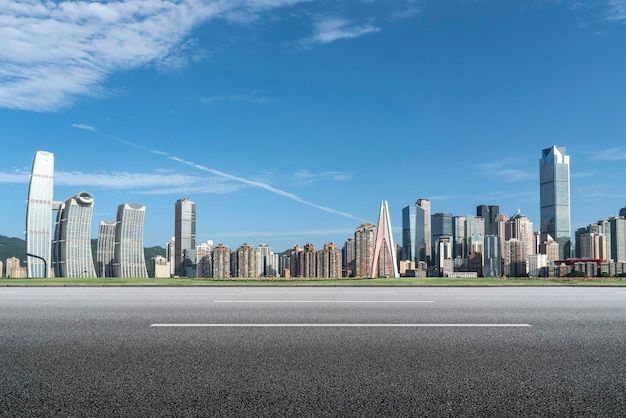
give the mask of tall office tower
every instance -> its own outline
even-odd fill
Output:
[[[431,226],[432,242],[435,243],[439,238],[443,237],[447,237],[451,238],[453,247],[454,249],[453,235],[454,231],[453,224],[453,218],[451,214],[440,213],[436,213],[431,216]]]
[[[607,221],[609,221],[611,233],[611,254],[610,256],[613,261],[618,262],[626,262],[626,219],[622,217],[612,217]]]
[[[505,247],[504,262],[504,275],[508,277],[522,277],[528,274],[527,268],[528,250],[528,243],[515,238],[506,241]]]
[[[446,273],[452,272],[454,271],[452,237],[441,236],[435,243],[435,248],[436,266],[439,271],[439,275],[442,276]]]
[[[32,278],[49,277],[52,269],[52,229],[52,225],[54,161],[54,154],[43,151],[38,151],[35,156],[32,167],[28,195],[26,224],[27,277]]]
[[[525,242],[527,246],[526,254],[530,255],[535,253],[533,222],[527,217],[519,212],[506,222],[505,238],[506,240],[515,239]]]
[[[501,277],[502,273],[502,257],[499,239],[498,235],[486,235],[484,241],[483,270],[483,277]]]
[[[335,243],[325,243],[323,249],[317,252],[316,262],[317,266],[317,278],[340,278],[342,274],[342,258],[341,251]]]
[[[193,277],[194,254],[196,245],[196,204],[192,201],[188,199],[181,199],[176,202],[175,207],[175,271],[177,276],[184,277]]]
[[[102,221],[99,226],[99,230],[96,253],[96,273],[98,277],[114,277],[114,273],[113,269],[115,249],[115,243],[116,221]]]
[[[350,277],[354,276],[355,271],[355,267],[356,251],[354,238],[348,238],[343,248],[342,253],[343,275],[346,277]]]
[[[170,271],[170,277],[174,277],[176,273],[175,270],[175,237],[172,237],[166,244],[165,249],[166,247],[166,257],[169,265]]]
[[[214,248],[213,254],[212,277],[218,279],[225,279],[231,277],[231,250],[223,244],[219,244]]]
[[[301,269],[302,277],[307,278],[315,278],[317,273],[316,258],[316,251],[314,245],[310,243],[304,245],[303,252],[300,253],[301,261]]]
[[[418,199],[416,203],[416,219],[415,223],[416,233],[415,243],[416,249],[416,263],[422,262],[431,263],[432,253],[431,215],[431,202],[427,199]]]
[[[258,247],[259,255],[258,259],[260,276],[263,277],[278,277],[278,266],[275,255],[267,244],[262,244]]]
[[[383,200],[380,207],[380,212],[376,229],[372,262],[371,277],[399,278],[398,262],[397,257],[397,248],[393,236],[388,203]]]
[[[22,278],[26,277],[26,273],[25,269],[21,265],[21,260],[15,257],[11,257],[6,259],[6,278]]]
[[[468,254],[467,247],[466,232],[467,222],[467,218],[462,216],[454,216],[453,219],[453,257],[456,259],[466,259]]]
[[[91,229],[94,201],[93,195],[83,192],[68,199],[62,204],[58,213],[55,233],[54,250],[54,271],[56,277],[79,278],[91,278],[96,277],[91,247]]]
[[[497,222],[497,218],[500,212],[499,206],[495,205],[481,205],[477,207],[476,213],[477,217],[483,218],[484,222],[484,230],[485,235],[497,235],[498,231]]]
[[[528,257],[528,277],[542,277],[546,276],[546,270],[548,263],[547,256],[544,254],[533,254]]]
[[[297,245],[291,250],[290,257],[290,277],[303,277],[303,269],[302,267],[303,257],[301,256],[304,250],[301,246]]]
[[[257,268],[257,252],[255,248],[248,244],[244,243],[238,248],[237,253],[237,277],[242,278],[256,278],[258,275]]]
[[[374,240],[376,231],[376,227],[371,224],[364,224],[356,228],[354,242],[355,240],[355,277],[370,277],[371,275],[372,260],[374,245]]]
[[[542,157],[540,161],[540,197],[541,219],[541,232],[544,236],[549,233],[559,245],[560,249],[560,255],[562,259],[571,257],[571,231],[570,198],[570,158],[564,147],[553,146],[542,151]]]
[[[133,204],[123,204],[118,207],[115,241],[114,260],[113,268],[115,277],[128,278],[148,278],[144,252],[144,238],[145,206]]]
[[[416,207],[407,206],[402,209],[402,247],[400,259],[403,260],[410,260],[414,261],[416,257]]]
[[[602,234],[592,233],[585,233],[580,235],[580,258],[606,261],[610,258],[607,253],[607,246],[606,237]]]
[[[195,250],[196,256],[196,277],[201,278],[208,278],[212,277],[213,265],[213,241],[206,241],[208,242],[197,244]]]

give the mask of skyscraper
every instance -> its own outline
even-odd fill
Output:
[[[399,276],[396,246],[393,235],[388,204],[385,200],[381,204],[379,217],[375,237],[371,273],[371,277],[387,277],[398,278]]]
[[[487,235],[484,240],[483,271],[483,277],[501,277],[502,273],[502,259],[501,248],[498,235]]]
[[[416,219],[415,224],[416,236],[415,240],[416,256],[416,263],[423,262],[430,264],[432,256],[431,215],[431,205],[429,199],[418,199],[416,203]]]
[[[170,271],[170,277],[174,277],[176,273],[175,272],[175,237],[173,237],[168,241],[165,246],[166,252],[166,257],[169,265]]]
[[[416,254],[416,247],[415,243],[416,237],[416,207],[405,206],[402,211],[402,243],[401,260],[415,260]]]
[[[508,277],[525,277],[528,273],[528,268],[527,264],[528,258],[528,246],[526,242],[514,238],[507,241],[505,245],[504,264],[504,274]]]
[[[43,151],[37,151],[33,163],[29,186],[26,221],[27,277],[32,278],[50,277],[52,254],[51,248],[52,244],[52,234],[51,230],[52,220],[54,161],[54,154]]]
[[[462,259],[467,258],[468,253],[467,248],[466,231],[466,227],[467,221],[466,217],[460,216],[454,216],[452,221],[453,223],[453,238],[452,242],[454,243],[453,252],[453,258]]]
[[[308,243],[304,245],[304,250],[300,253],[301,261],[301,269],[302,277],[307,278],[312,278],[316,277],[317,273],[317,260],[315,247],[313,243]]]
[[[132,204],[123,204],[118,207],[116,226],[116,237],[114,257],[114,273],[115,277],[128,278],[148,278],[144,252],[144,233],[145,207],[140,205]]]
[[[260,277],[277,277],[279,268],[278,263],[278,259],[277,255],[272,252],[270,247],[266,244],[261,244],[258,248],[258,261],[259,267]]]
[[[506,240],[516,239],[525,243],[527,247],[526,254],[529,255],[536,253],[533,225],[529,218],[524,215],[520,212],[519,213],[515,215],[506,222],[506,231],[505,236]]]
[[[497,227],[497,222],[496,220],[500,212],[499,206],[495,205],[479,205],[476,211],[476,215],[484,219],[485,231],[485,235],[497,235],[498,232]]]
[[[114,273],[113,269],[115,249],[115,243],[116,221],[103,221],[101,223],[100,222],[96,253],[96,273],[98,277],[114,277]]]
[[[341,271],[342,259],[341,252],[336,244],[332,243],[325,243],[323,249],[317,252],[317,278],[340,278],[342,273]]]
[[[201,278],[208,278],[212,277],[213,241],[207,241],[209,242],[198,244],[195,249],[196,259],[196,277]]]
[[[560,258],[569,258],[571,254],[571,230],[570,197],[570,158],[564,147],[553,146],[542,151],[542,157],[540,161],[540,198],[541,220],[541,232],[545,241],[545,234],[549,234],[560,246]]]
[[[354,242],[355,240],[355,277],[370,277],[371,273],[374,238],[376,231],[376,227],[371,224],[364,224],[356,228]]]
[[[237,277],[242,278],[258,278],[257,252],[255,248],[248,244],[244,243],[238,248],[237,253]]]
[[[55,235],[54,248],[54,269],[56,277],[81,278],[92,278],[96,276],[91,248],[91,228],[94,202],[94,198],[88,193],[82,192],[68,199],[62,204],[58,213]]]
[[[184,277],[193,277],[193,272],[196,244],[196,206],[194,202],[188,199],[181,199],[176,202],[175,207],[175,271],[177,276]]]
[[[223,244],[218,244],[215,248],[213,252],[213,266],[212,277],[218,279],[223,279],[231,277],[231,250]]]
[[[432,242],[434,243],[442,237],[446,237],[450,238],[451,243],[454,250],[454,243],[453,236],[454,234],[453,217],[451,214],[441,213],[436,213],[431,216],[432,238]]]
[[[342,255],[343,273],[346,277],[350,277],[354,276],[355,270],[355,260],[356,256],[355,251],[356,251],[354,238],[349,238],[345,243],[342,251]]]
[[[611,234],[610,241],[611,239],[611,258],[616,262],[626,262],[626,219],[622,217],[613,217],[609,219]]]
[[[447,273],[454,272],[452,238],[448,236],[440,236],[435,243],[436,266],[438,270],[439,276],[443,276]]]

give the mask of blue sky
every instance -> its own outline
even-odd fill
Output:
[[[8,0],[0,3],[0,140],[2,144],[0,183],[3,198],[0,235],[23,236],[27,172],[36,149],[55,152],[58,172],[55,199],[63,200],[82,189],[96,195],[95,223],[113,217],[118,203],[135,202],[147,205],[146,244],[162,244],[172,235],[174,201],[189,196],[198,203],[198,237],[232,245],[267,242],[279,251],[302,242],[344,241],[361,220],[375,221],[380,200],[389,200],[395,227],[399,227],[401,208],[422,196],[433,199],[433,210],[463,215],[474,212],[476,204],[500,204],[509,215],[519,208],[538,224],[538,161],[542,148],[555,144],[566,145],[572,158],[572,228],[615,214],[626,204],[626,82],[626,0],[570,1],[370,0],[366,1],[216,0],[103,2],[99,4]]]

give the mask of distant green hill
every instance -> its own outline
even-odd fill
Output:
[[[0,261],[4,262],[7,258],[16,257],[25,262],[25,240],[18,238],[12,238],[4,236],[0,236]],[[152,258],[158,255],[165,256],[166,254],[166,250],[158,245],[154,247],[149,247],[144,249],[144,252],[146,260],[146,264],[149,265]],[[97,240],[92,239],[91,243],[93,256],[95,260],[95,255]]]

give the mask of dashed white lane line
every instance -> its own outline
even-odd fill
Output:
[[[160,328],[527,328],[533,326],[529,324],[465,324],[461,323],[453,324],[422,323],[404,324],[396,324],[384,323],[380,324],[366,323],[359,324],[345,323],[330,323],[326,324],[318,323],[280,323],[234,324],[219,323],[195,324],[191,323],[189,324],[152,324],[151,327]]]
[[[256,303],[270,304],[286,303],[290,304],[303,303],[345,303],[349,304],[354,303],[364,303],[371,304],[378,303],[382,304],[387,303],[393,303],[397,304],[404,303],[435,303],[435,301],[419,300],[214,300],[213,303],[229,303],[233,304]]]

